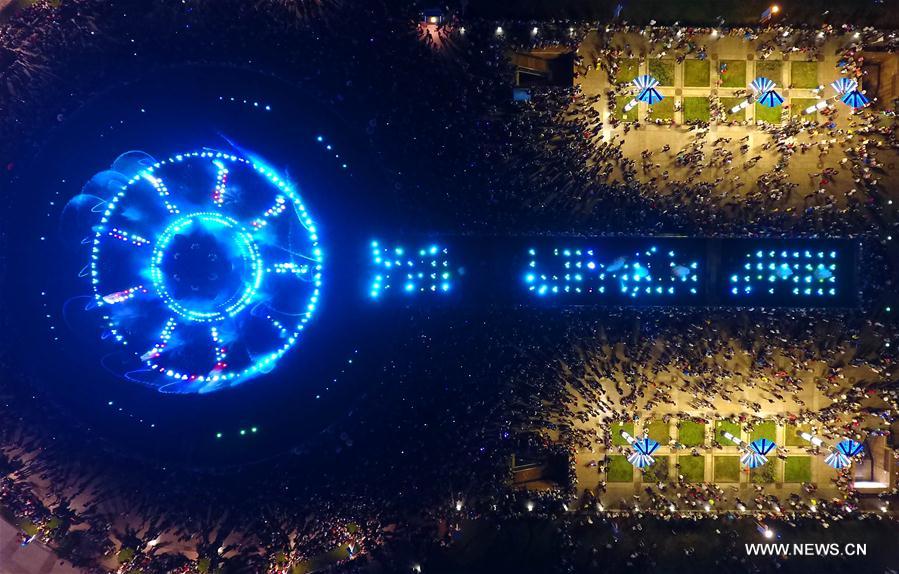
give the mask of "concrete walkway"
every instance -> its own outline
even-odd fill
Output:
[[[54,552],[39,542],[33,542],[22,548],[17,535],[18,529],[0,518],[0,574],[81,574],[82,571],[59,559]]]

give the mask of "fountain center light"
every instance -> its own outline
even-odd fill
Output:
[[[205,150],[181,154],[156,162],[133,175],[109,201],[97,225],[90,253],[90,278],[99,318],[106,324],[105,336],[127,348],[127,377],[170,393],[209,393],[272,371],[281,357],[303,338],[321,297],[324,258],[316,226],[294,186],[265,164],[221,151]]]
[[[222,214],[200,212],[188,215],[175,220],[162,232],[154,245],[150,270],[151,279],[158,295],[172,311],[192,321],[219,321],[239,313],[254,297],[262,282],[263,272],[258,249],[252,235],[235,220]]]

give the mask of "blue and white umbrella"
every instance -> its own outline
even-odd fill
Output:
[[[648,437],[644,437],[635,441],[633,444],[634,449],[637,451],[647,455],[652,455],[660,446],[658,442]]]
[[[767,454],[776,447],[775,443],[766,438],[762,438],[751,442],[749,446],[750,451],[755,452],[763,456],[767,455]]]
[[[752,450],[750,450],[743,454],[740,460],[742,465],[751,469],[757,468],[767,463],[768,461],[767,457]]]
[[[857,80],[845,77],[841,77],[835,81],[830,84],[833,89],[841,96],[846,93],[850,91],[855,90],[858,86]]]
[[[632,82],[639,90],[644,90],[649,88],[653,88],[659,85],[659,81],[653,77],[649,75],[642,75],[635,78]]]
[[[654,463],[654,459],[652,455],[659,447],[659,443],[656,441],[647,437],[635,440],[632,444],[635,452],[628,457],[628,461],[637,468],[644,468]]]
[[[762,105],[768,107],[773,108],[779,106],[784,102],[784,98],[774,90],[770,90],[763,93],[759,96],[757,101]]]
[[[846,93],[841,99],[844,103],[855,109],[861,108],[865,106],[869,103],[869,99],[863,94],[857,90],[853,90]]]
[[[776,84],[771,80],[765,77],[757,77],[750,85],[752,90],[759,94],[763,94],[774,89]]]
[[[829,466],[833,468],[838,470],[849,466],[851,463],[850,459],[845,455],[838,451],[833,451],[825,457],[825,463]]]
[[[637,98],[638,101],[644,102],[650,105],[654,105],[663,99],[663,96],[654,88],[646,88],[641,91]]]
[[[847,457],[851,458],[861,454],[864,450],[864,446],[859,442],[849,439],[845,439],[836,445],[836,449]]]
[[[655,462],[653,457],[648,455],[643,454],[639,452],[634,452],[628,457],[628,461],[635,467],[641,469],[645,468],[652,465]]]

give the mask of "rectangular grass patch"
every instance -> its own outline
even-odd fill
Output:
[[[661,420],[657,421],[652,421],[645,427],[649,437],[650,438],[658,442],[663,446],[667,445],[670,439],[669,424]]]
[[[763,421],[754,427],[751,433],[751,441],[754,441],[763,438],[767,439],[773,442],[776,442],[776,423],[772,421]]]
[[[766,77],[773,81],[779,89],[783,89],[783,62],[774,60],[765,60],[756,62],[756,77]]]
[[[740,472],[740,467],[739,456],[714,456],[714,478],[715,482],[739,482]]]
[[[739,424],[730,421],[718,420],[716,423],[716,429],[715,436],[718,443],[727,446],[736,446],[731,441],[723,436],[723,432],[729,432],[737,438],[741,438],[741,428]]]
[[[812,478],[811,467],[811,457],[805,456],[791,456],[786,458],[784,465],[784,482],[790,483],[811,482]]]
[[[763,121],[769,124],[780,124],[781,120],[782,106],[771,108],[762,105],[756,102],[755,107],[755,117],[756,121]]]
[[[628,445],[627,441],[620,434],[622,430],[623,430],[633,437],[635,433],[633,423],[615,423],[611,426],[612,444],[618,446],[624,446]]]
[[[710,113],[709,102],[707,98],[699,97],[685,97],[683,101],[684,121],[709,121],[710,117]]]
[[[626,113],[623,112],[624,108],[633,98],[633,96],[625,95],[619,95],[616,100],[617,104],[614,115],[617,118],[624,121],[632,122],[637,120],[638,106],[636,106]]]
[[[818,62],[804,62],[799,61],[795,62],[791,62],[791,87],[795,88],[812,89],[818,87]]]
[[[648,482],[655,483],[668,481],[669,462],[670,456],[655,456],[655,463],[643,470],[643,482]]]
[[[720,101],[725,110],[727,121],[742,121],[746,119],[746,108],[740,110],[736,113],[731,113],[729,111],[745,100],[745,98],[729,97],[722,97]]]
[[[674,97],[669,96],[657,103],[649,107],[649,118],[653,119],[670,120],[674,118]]]
[[[745,60],[720,60],[718,66],[718,74],[721,81],[721,86],[729,88],[740,88],[748,86],[746,77],[747,71],[747,64]]]
[[[818,100],[811,98],[790,98],[789,102],[790,106],[790,117],[802,117],[804,110],[811,106],[816,104]],[[816,119],[817,115],[815,114],[810,114],[806,117],[810,119]]]
[[[682,475],[687,482],[696,483],[700,483],[705,481],[705,457],[701,456],[684,455],[677,458],[679,466],[678,474]]]
[[[615,77],[615,83],[631,82],[639,73],[639,64],[637,59],[621,59],[619,62],[619,67]]]
[[[704,443],[705,435],[705,425],[699,424],[692,421],[681,421],[678,425],[678,441],[689,447],[698,446]]]
[[[631,482],[633,479],[633,467],[624,455],[612,455],[607,458],[607,482]]]
[[[648,70],[649,68],[649,74],[659,81],[661,86],[674,86],[675,74],[675,65],[674,60],[668,59],[653,59],[649,61]]]
[[[785,442],[786,446],[809,446],[809,443],[804,439],[797,435],[797,431],[806,432],[812,431],[810,425],[804,424],[799,426],[793,425],[787,425],[785,429]]]
[[[684,86],[691,87],[705,87],[710,85],[710,66],[708,60],[688,60],[684,61]]]
[[[776,481],[779,464],[779,460],[771,456],[767,463],[750,471],[750,481],[754,484],[766,485],[767,484],[772,484]]]

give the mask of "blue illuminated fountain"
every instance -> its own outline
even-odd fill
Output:
[[[674,250],[661,250],[656,246],[651,246],[646,250],[634,252],[632,256],[621,256],[610,261],[601,257],[598,249],[584,248],[553,248],[551,259],[540,261],[535,247],[529,250],[528,270],[523,278],[528,291],[540,297],[569,294],[587,294],[604,295],[609,289],[633,299],[640,297],[668,297],[687,294],[697,295],[699,261],[681,259]]]
[[[765,292],[770,295],[790,293],[795,296],[824,297],[833,297],[837,295],[837,282],[835,274],[837,267],[837,251],[815,251],[807,250],[758,250],[754,253],[747,253],[741,271],[730,276],[730,293],[735,296],[748,295],[754,292]]]
[[[373,271],[369,287],[369,296],[374,299],[380,299],[387,295],[401,294],[407,297],[419,294],[445,294],[451,291],[453,284],[453,272],[450,266],[447,248],[436,244],[414,250],[410,250],[401,245],[386,247],[377,241],[371,241],[371,264]]]
[[[128,378],[151,385],[166,393],[204,393],[235,385],[252,376],[270,371],[284,354],[299,341],[318,304],[322,282],[323,258],[316,227],[294,187],[261,162],[219,151],[207,150],[175,155],[139,171],[107,202],[105,212],[95,228],[91,251],[90,274],[96,307],[107,327],[107,335],[139,358],[145,366],[128,373]]]

